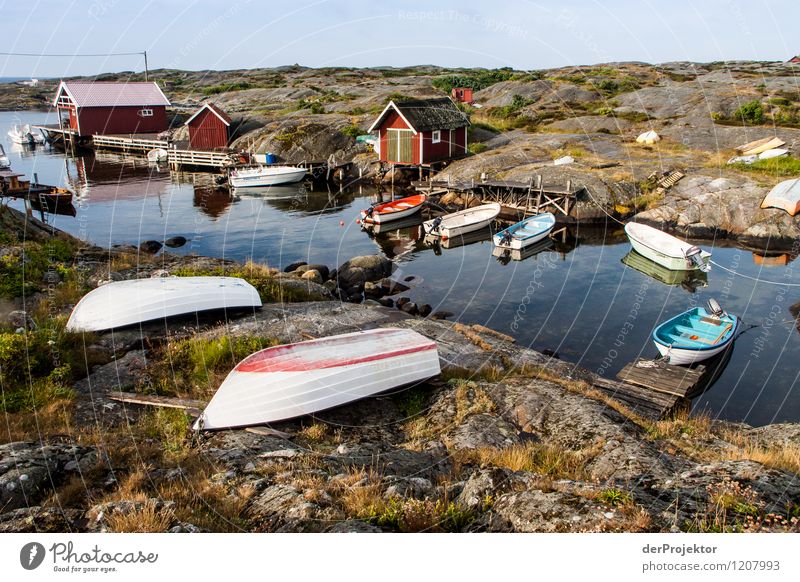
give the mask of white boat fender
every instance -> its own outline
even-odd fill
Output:
[[[691,261],[695,265],[703,272],[710,272],[710,265],[706,264],[702,257],[702,250],[696,246],[692,246],[686,250],[684,254],[685,258]]]

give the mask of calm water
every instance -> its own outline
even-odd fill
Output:
[[[41,182],[72,185],[80,195],[76,217],[54,216],[56,226],[102,246],[182,235],[191,240],[180,252],[261,261],[277,267],[298,260],[337,265],[355,255],[381,252],[395,261],[401,276],[415,275],[421,280],[408,294],[413,300],[456,313],[456,319],[483,324],[515,336],[520,344],[557,351],[563,359],[611,376],[638,355],[652,357],[658,353],[648,338],[654,325],[712,296],[747,323],[763,325],[745,333],[736,341],[732,356],[717,382],[693,403],[696,410],[706,410],[721,418],[758,424],[800,420],[800,400],[797,393],[800,334],[790,322],[789,305],[800,301],[800,288],[757,283],[715,268],[704,281],[681,281],[627,256],[630,247],[619,227],[577,228],[553,247],[523,260],[501,261],[492,256],[492,244],[478,235],[453,248],[434,248],[424,242],[415,226],[370,237],[355,224],[358,211],[376,199],[376,191],[365,189],[342,193],[303,193],[298,188],[274,189],[267,195],[240,194],[232,199],[227,192],[215,189],[209,174],[175,174],[149,167],[145,161],[109,155],[66,160],[62,153],[41,148],[33,152],[11,147],[4,132],[15,119],[14,113],[0,113],[3,142],[16,172],[37,173]],[[764,260],[743,249],[713,247],[715,261],[744,275],[782,283],[800,284],[800,269],[785,256]],[[23,122],[45,122],[44,113],[16,114]]]

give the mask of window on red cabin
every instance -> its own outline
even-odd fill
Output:
[[[440,130],[436,130],[432,132],[432,139],[431,141],[433,144],[440,143],[441,139],[441,132]]]
[[[138,112],[141,117],[148,117],[153,116],[153,110],[151,109],[142,109]]]

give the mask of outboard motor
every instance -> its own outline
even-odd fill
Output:
[[[685,258],[691,261],[697,268],[703,272],[710,272],[710,266],[704,260],[702,256],[702,251],[698,246],[693,246],[685,251]]]
[[[724,311],[719,304],[714,298],[710,298],[707,302],[708,312],[717,317],[721,317],[725,315]]]
[[[502,237],[500,243],[504,246],[510,246],[511,242],[512,242],[513,238],[511,234],[506,232]]]
[[[365,212],[366,217],[368,218],[372,216],[374,211],[374,207],[372,206],[370,206]]]
[[[437,217],[433,220],[430,231],[431,233],[436,232],[439,230],[440,225],[442,221],[442,217]]]

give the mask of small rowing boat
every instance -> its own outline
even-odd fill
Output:
[[[660,325],[653,331],[652,338],[661,355],[668,358],[670,364],[687,365],[711,358],[726,349],[734,340],[740,321],[738,317],[725,313],[714,299],[708,301],[708,309],[700,307],[694,308],[680,314]]]
[[[481,229],[487,226],[499,215],[501,208],[500,203],[489,203],[432,219],[423,223],[423,228],[427,234],[444,238],[451,238]]]
[[[261,308],[262,303],[257,290],[243,279],[232,277],[162,277],[111,282],[94,289],[83,297],[74,308],[66,325],[67,331],[101,331],[171,317],[219,309]]]
[[[419,211],[427,200],[427,196],[423,194],[415,195],[384,203],[374,205],[360,213],[361,218],[363,222],[378,224],[405,218]]]
[[[520,250],[536,243],[548,236],[555,226],[555,216],[551,213],[543,213],[528,218],[521,221],[494,235],[493,240],[495,246],[515,250]]]
[[[625,231],[633,248],[641,255],[671,270],[700,270],[707,273],[710,269],[709,261],[712,253],[702,250],[698,247],[652,227],[638,223],[631,222],[625,225]]]
[[[210,430],[257,425],[285,420],[317,412],[345,404],[395,388],[428,379],[441,373],[436,343],[412,330],[395,328],[379,328],[264,349],[251,355],[236,365],[223,382],[195,424],[195,429]]]
[[[307,173],[306,169],[301,167],[283,166],[264,166],[262,167],[234,170],[230,173],[229,182],[234,188],[251,187],[264,187],[298,182],[304,179]]]

